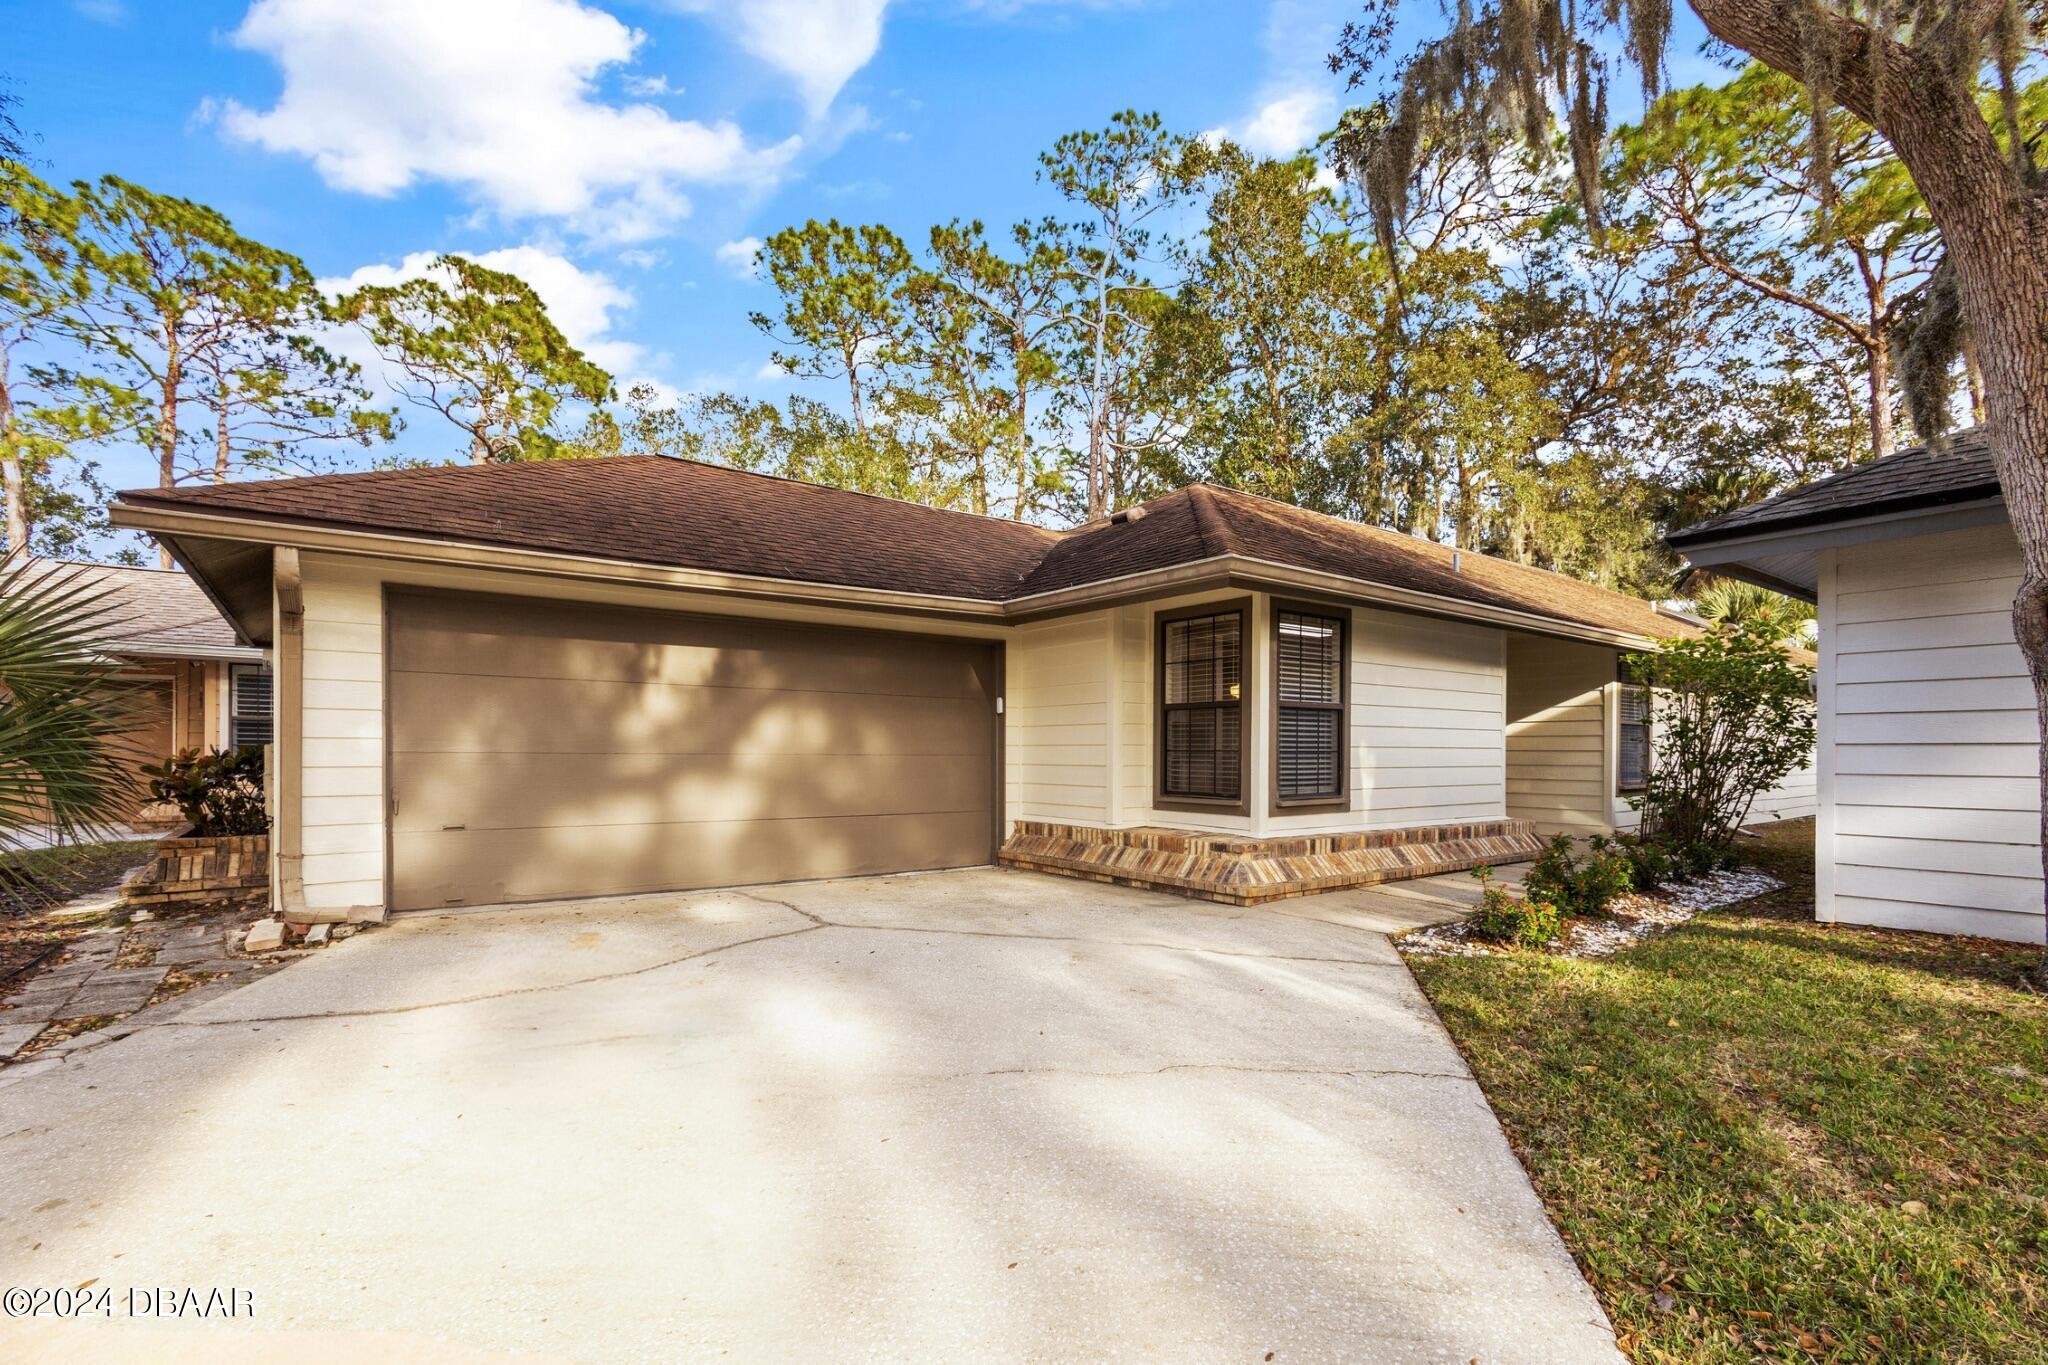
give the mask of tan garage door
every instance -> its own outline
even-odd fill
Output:
[[[393,593],[388,602],[392,900],[397,909],[629,893],[973,865],[990,862],[997,835],[999,645],[476,595]]]

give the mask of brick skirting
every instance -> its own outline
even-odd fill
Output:
[[[1530,859],[1542,852],[1542,843],[1529,820],[1490,821],[1323,835],[1255,838],[1160,828],[1105,829],[1019,820],[998,855],[1004,866],[1177,893],[1232,904],[1247,905],[1328,891]]]
[[[157,845],[152,863],[122,889],[122,900],[129,905],[153,905],[206,901],[239,897],[262,891],[268,886],[268,836],[259,835],[168,839]]]

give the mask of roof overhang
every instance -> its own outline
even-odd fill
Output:
[[[1440,618],[1482,623],[1522,632],[1631,649],[1654,648],[1655,637],[1569,621],[1532,612],[1494,606],[1251,557],[1224,555],[1014,599],[1006,604],[1010,618],[1021,622],[1176,593],[1219,587],[1275,590],[1372,605]]]
[[[267,643],[270,630],[269,571],[271,546],[447,565],[507,570],[548,576],[990,624],[1020,623],[1218,585],[1303,593],[1625,649],[1653,648],[1655,637],[1237,555],[1223,555],[1004,601],[915,593],[761,577],[422,537],[139,505],[116,500],[109,512],[114,526],[147,532],[162,542],[249,642]]]
[[[1821,524],[1759,530],[1689,543],[1678,539],[1671,542],[1693,567],[1746,581],[1811,602],[1817,596],[1820,552],[1826,549],[1934,534],[2003,523],[2008,518],[2003,497],[1994,495],[1962,503],[1887,510]]]
[[[108,650],[124,658],[143,659],[189,659],[237,662],[257,662],[264,658],[264,649],[254,645],[216,646],[142,642],[114,641],[105,645]]]

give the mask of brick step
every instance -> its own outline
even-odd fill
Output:
[[[1162,828],[1104,829],[1019,820],[998,854],[1001,865],[1245,905],[1530,859],[1542,852],[1542,842],[1529,820],[1498,820],[1333,834],[1255,838]]]

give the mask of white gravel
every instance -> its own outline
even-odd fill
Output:
[[[1604,957],[1685,922],[1702,912],[1734,905],[1781,888],[1784,883],[1753,869],[1741,868],[1668,884],[1651,893],[1630,892],[1616,899],[1609,908],[1611,918],[1573,921],[1561,939],[1552,939],[1546,947],[1554,954],[1579,958]],[[1491,956],[1505,949],[1473,937],[1464,921],[1434,926],[1399,936],[1394,943],[1405,956],[1419,958]]]

